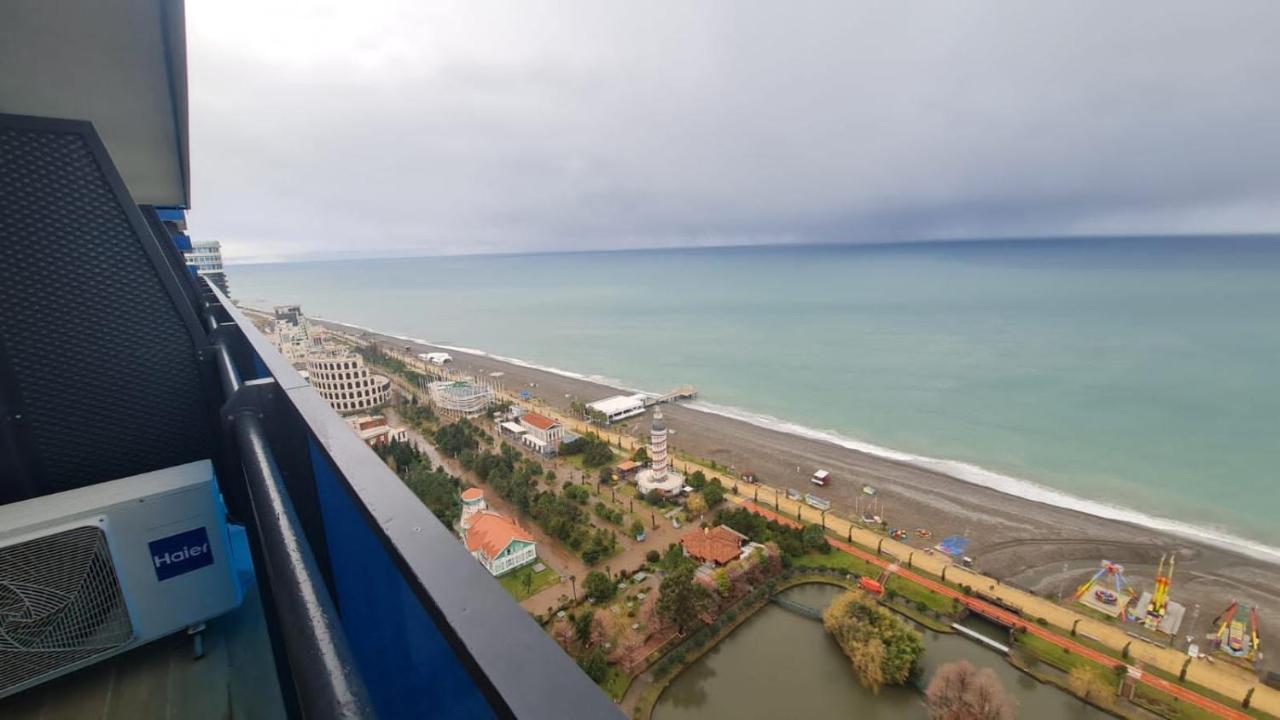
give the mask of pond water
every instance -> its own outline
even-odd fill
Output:
[[[884,688],[878,696],[858,685],[846,657],[819,622],[770,603],[677,677],[661,695],[653,714],[654,720],[782,718],[923,719],[928,717],[919,690],[909,687]],[[1018,706],[1016,716],[1046,720],[1090,720],[1108,717],[1057,689],[1038,683],[1012,667],[998,653],[962,636],[924,631],[923,681],[926,685],[934,670],[943,663],[964,659],[979,667],[992,667]],[[784,598],[815,608],[823,608],[843,590],[829,585],[810,584],[783,591]]]

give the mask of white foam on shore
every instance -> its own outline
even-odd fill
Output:
[[[732,406],[697,401],[684,404],[689,408],[737,420],[763,428],[829,443],[866,454],[906,463],[1019,498],[1178,535],[1275,564],[1280,564],[1280,548],[1238,536],[1217,528],[1208,528],[1145,513],[1133,509],[1083,498],[1028,480],[1005,475],[968,462],[938,458],[899,451],[843,436],[833,431],[825,431]]]
[[[991,489],[1014,497],[1165,532],[1205,543],[1263,561],[1280,565],[1280,548],[1238,536],[1221,529],[1204,527],[1080,497],[1027,480],[1002,474],[968,462],[938,458],[890,449],[844,436],[834,431],[821,430],[741,408],[702,401],[682,403],[687,408],[744,422],[762,428],[828,443],[866,454],[909,464],[943,474],[961,481]],[[444,344],[318,317],[322,320],[406,341],[478,356],[578,380],[592,382],[628,392],[652,394],[644,390],[628,387],[617,379],[599,375],[585,374],[495,354],[470,347]]]

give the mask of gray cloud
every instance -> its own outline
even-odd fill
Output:
[[[801,241],[854,242],[960,237],[1113,233],[1262,232],[1280,230],[1280,52],[1275,43],[1280,3],[1250,2],[603,3],[192,3],[188,8],[192,110],[193,233],[222,240],[230,258],[419,254]]]

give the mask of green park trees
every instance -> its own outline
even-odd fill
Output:
[[[617,590],[617,586],[607,575],[599,571],[591,571],[584,580],[583,587],[587,597],[598,603],[604,603],[613,597]]]
[[[695,566],[691,563],[686,562],[680,564],[663,578],[659,588],[659,597],[656,609],[659,616],[668,622],[674,624],[679,632],[683,633],[698,622],[699,616],[710,607],[712,599],[707,589],[694,581]]]
[[[424,456],[410,443],[394,440],[387,444],[374,449],[406,485],[446,527],[453,527],[460,517],[461,509],[459,479],[445,472],[443,468],[432,469]]]
[[[713,508],[723,500],[725,495],[725,491],[718,479],[714,479],[706,484],[701,493],[706,502],[708,508]]]
[[[823,616],[824,626],[850,659],[856,676],[861,684],[876,693],[883,685],[897,685],[905,683],[909,679],[924,648],[920,633],[862,592],[852,591],[840,596],[829,605]]]

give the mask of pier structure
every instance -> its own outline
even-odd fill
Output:
[[[688,384],[684,384],[664,394],[655,396],[646,396],[644,403],[646,407],[650,407],[675,401],[696,399],[698,392],[695,386]]]

